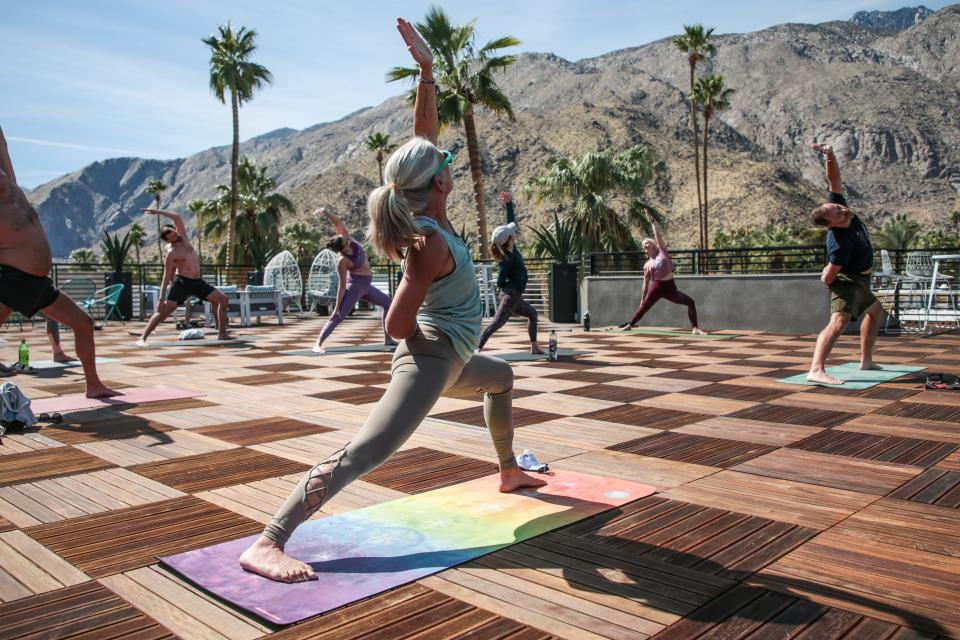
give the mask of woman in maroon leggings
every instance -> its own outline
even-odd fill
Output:
[[[672,261],[667,251],[659,229],[649,212],[644,208],[644,214],[654,231],[656,241],[649,238],[645,239],[642,244],[648,258],[644,266],[644,277],[641,304],[631,319],[619,327],[624,330],[631,330],[653,305],[662,298],[674,303],[686,305],[693,334],[700,335],[706,333],[698,327],[696,308],[694,300],[677,289],[674,278]]]

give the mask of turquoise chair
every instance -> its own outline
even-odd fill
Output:
[[[115,284],[99,290],[94,293],[90,298],[78,304],[83,309],[95,318],[95,313],[97,308],[101,308],[103,315],[102,320],[105,327],[108,320],[113,315],[123,323],[123,319],[118,308],[118,304],[124,285],[122,284]]]

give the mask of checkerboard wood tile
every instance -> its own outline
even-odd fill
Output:
[[[782,385],[776,379],[805,370],[816,336],[789,337],[750,332],[729,341],[698,341],[686,336],[629,335],[561,329],[562,346],[590,351],[572,359],[514,363],[515,449],[529,448],[552,467],[655,484],[657,494],[285,630],[268,627],[184,582],[156,565],[156,556],[258,533],[309,467],[340,449],[356,434],[388,383],[391,354],[360,352],[301,358],[281,352],[310,347],[325,319],[290,316],[282,327],[270,322],[237,331],[256,339],[242,346],[142,350],[134,348],[124,326],[98,331],[98,354],[118,359],[100,366],[103,378],[128,386],[175,386],[201,394],[194,398],[66,413],[66,421],[34,433],[8,435],[0,448],[0,602],[0,638],[36,633],[81,638],[339,638],[343,637],[640,639],[688,637],[909,638],[960,636],[956,611],[960,611],[958,516],[960,512],[960,395],[922,389],[924,372],[860,391]],[[442,399],[407,443],[382,466],[346,488],[312,517],[321,518],[497,472],[496,455],[482,417],[482,395],[467,392]],[[877,357],[960,374],[960,336],[879,338]],[[79,371],[66,371],[59,379],[19,377],[15,380],[32,399],[83,391]],[[376,318],[355,317],[338,329],[330,345],[380,342],[382,335]],[[510,322],[491,340],[490,351],[517,351],[527,343],[523,322]],[[852,335],[839,341],[833,362],[856,360],[858,341]],[[45,344],[41,327],[23,330],[32,343]],[[16,348],[0,345],[0,360]]]

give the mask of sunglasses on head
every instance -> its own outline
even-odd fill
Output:
[[[453,161],[454,155],[450,151],[446,150],[440,150],[444,156],[444,160],[435,172],[434,177],[439,176],[442,171]]]

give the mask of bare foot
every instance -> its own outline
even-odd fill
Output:
[[[621,331],[629,331],[634,329],[635,327],[629,323],[623,323],[617,328]]]
[[[316,353],[321,355],[326,353],[326,349],[322,347],[320,343],[316,343],[312,348],[311,350]]]
[[[316,574],[310,566],[285,554],[283,548],[264,536],[260,536],[250,547],[241,554],[239,561],[241,567],[245,570],[276,581],[289,583],[304,582],[317,579]]]
[[[134,344],[138,347],[146,347],[147,343],[146,339],[141,337]]]
[[[531,346],[530,353],[536,355],[543,355],[546,353],[538,346]]]
[[[523,488],[535,488],[544,486],[548,483],[545,480],[529,475],[518,468],[514,467],[501,472],[501,483],[499,489],[500,492],[511,492]]]
[[[100,383],[100,384],[88,387],[85,395],[89,398],[104,398],[122,395],[122,392],[114,390]]]
[[[61,351],[59,354],[54,354],[53,359],[54,362],[63,363],[68,363],[73,362],[77,360],[77,358],[71,357]]]
[[[879,365],[871,361],[865,361],[861,362],[860,369],[863,370],[880,370],[883,368]]]
[[[820,371],[816,372],[812,371],[807,374],[806,381],[831,385],[840,385],[844,384],[844,381],[829,375],[824,371]]]
[[[692,335],[707,335],[709,334],[698,327],[694,327],[691,331]]]
[[[228,333],[221,333],[223,334],[218,334],[217,340],[223,341],[230,340],[234,339],[234,336]]]

